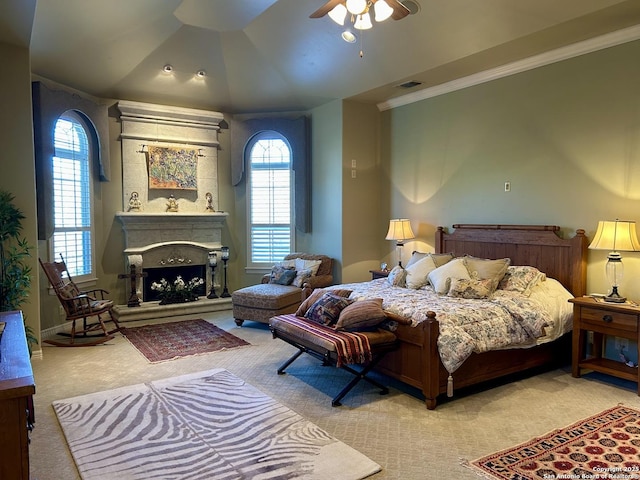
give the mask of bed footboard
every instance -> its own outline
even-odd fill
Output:
[[[425,404],[428,409],[435,409],[438,395],[440,394],[440,379],[442,367],[437,346],[437,340],[439,333],[439,327],[435,312],[429,311],[427,315],[427,319],[415,327],[400,325],[395,333],[401,345],[399,349],[388,354],[380,363],[376,370],[421,390],[425,398]]]
[[[480,354],[474,354],[453,374],[450,386],[449,376],[440,359],[437,346],[439,327],[435,312],[428,312],[428,319],[415,327],[399,325],[395,333],[400,343],[400,349],[390,352],[375,369],[420,390],[424,396],[426,408],[432,410],[436,408],[438,396],[447,393],[451,386],[456,390],[510,375],[540,368],[551,369],[567,364],[570,360],[570,333],[555,341],[529,348],[491,351]]]

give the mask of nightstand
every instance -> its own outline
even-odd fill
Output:
[[[372,276],[372,280],[373,280],[381,278],[385,278],[388,276],[389,272],[388,270],[369,270]]]
[[[583,368],[607,374],[631,381],[638,382],[638,395],[640,395],[640,382],[639,367],[630,367],[619,361],[603,358],[603,339],[605,335],[626,338],[638,346],[638,331],[640,312],[640,308],[627,304],[620,304],[598,301],[590,297],[581,297],[568,300],[574,304],[572,356],[572,377],[579,377]],[[587,359],[585,351],[585,340],[588,332],[593,332],[593,352]]]

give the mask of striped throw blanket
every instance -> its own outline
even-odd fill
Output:
[[[330,342],[335,346],[335,350],[337,355],[336,366],[340,367],[345,364],[363,364],[373,360],[370,343],[368,338],[364,333],[354,332],[337,331],[329,327],[311,322],[293,314],[276,316],[281,321],[283,321],[301,330],[306,333],[305,337],[316,336]]]

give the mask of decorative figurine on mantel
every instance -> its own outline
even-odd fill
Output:
[[[132,211],[136,212],[141,210],[142,204],[140,200],[139,201],[139,196],[138,192],[135,191],[131,193],[130,199],[128,205],[128,211]]]
[[[168,199],[167,206],[167,212],[178,212],[178,203],[175,198],[173,194],[171,194]]]
[[[213,212],[215,211],[213,207],[213,197],[211,193],[209,192],[208,191],[205,195],[206,201],[206,211],[209,212]]]

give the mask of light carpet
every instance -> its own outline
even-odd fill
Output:
[[[224,479],[325,479],[359,480],[380,471],[379,465],[223,368],[95,393],[53,402],[53,406],[82,479],[175,479],[203,480]]]
[[[158,363],[164,361],[249,345],[249,343],[214,325],[202,319],[195,319],[175,322],[166,322],[135,327],[123,327],[121,331],[130,343],[148,360],[152,363]]]
[[[628,480],[640,478],[640,411],[635,409],[619,405],[565,427],[511,448],[497,452],[466,464],[486,478],[502,480],[549,479],[624,479]]]

